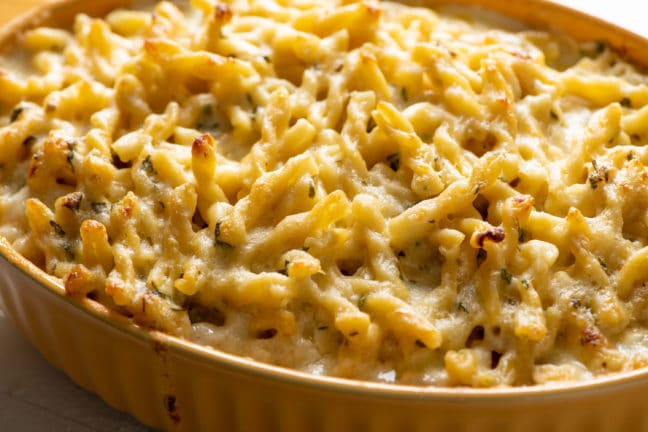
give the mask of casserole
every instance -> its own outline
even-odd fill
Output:
[[[183,422],[182,419],[187,417],[182,415],[186,411],[182,411],[181,407],[194,404],[190,402],[185,395],[181,396],[182,392],[181,388],[182,384],[192,380],[185,379],[188,377],[181,375],[181,371],[175,371],[172,366],[171,369],[174,373],[166,373],[172,383],[165,386],[165,393],[163,398],[165,407],[166,407],[168,416],[175,422],[176,420],[180,426]],[[504,400],[509,401],[505,404],[507,409],[513,408],[515,405],[513,402],[509,403],[512,396],[533,395],[534,391],[540,393],[544,392],[537,390],[522,390],[497,391],[488,394],[492,395],[487,397],[486,393],[480,395],[480,392],[459,390],[455,391],[451,391],[447,394],[454,394],[459,396],[459,399],[463,399],[467,402],[473,401],[473,398],[487,402],[491,396],[500,401]],[[419,389],[404,389],[394,388],[393,391],[385,388],[385,394],[381,395],[387,398],[397,399],[401,398],[408,399],[424,397],[423,399],[427,398],[431,399],[437,399],[438,397],[442,400],[446,394],[445,392],[434,389],[427,389],[423,390]],[[90,349],[93,344],[84,342],[76,350],[68,348],[63,350],[75,359],[82,358],[86,355],[90,355],[95,351]],[[162,353],[171,352],[168,356],[169,359],[174,359],[175,363],[175,352],[172,348],[176,346],[172,340],[165,341],[165,344],[169,347],[167,350],[161,349],[159,343],[157,346],[158,355],[164,359],[161,362],[161,368],[166,369],[168,360],[164,360],[165,355],[160,354]],[[278,405],[272,409],[270,411],[277,414],[268,414],[270,420],[261,420],[259,421],[269,422],[269,424],[273,424],[272,415],[276,415],[278,420],[273,421],[282,426],[285,421],[290,424],[290,420],[286,420],[281,413],[287,408]],[[359,426],[374,425],[385,425],[389,423],[382,420],[373,420],[376,418],[380,418],[380,416],[370,415],[371,419],[364,420],[364,416],[369,413],[360,413],[361,420],[355,420]],[[355,383],[347,383],[346,386],[353,388],[357,386],[368,390],[369,391],[373,391],[381,387],[372,385]],[[424,421],[425,417],[414,412],[412,412],[412,417],[414,422]],[[399,419],[394,416],[394,421],[399,421],[393,425],[408,425],[404,418]],[[340,383],[336,380],[324,380],[324,382],[333,387]],[[415,408],[416,404],[410,401],[406,404],[410,407],[410,410]],[[153,339],[157,340],[162,336],[149,332],[148,335],[154,335]],[[8,304],[10,312],[12,309],[11,305],[15,305],[15,302],[11,302],[9,298]],[[129,391],[127,395],[133,395],[137,394],[137,391]],[[397,400],[391,400],[395,408],[398,405]],[[570,389],[579,389],[579,385],[570,386]],[[299,419],[297,418],[298,425],[307,420]],[[281,393],[287,395],[291,392],[287,389]],[[128,375],[124,381],[130,381],[132,377]],[[325,405],[328,407],[336,405],[332,402]],[[295,375],[301,377],[307,381],[312,379],[306,379],[299,374]],[[633,52],[632,48],[628,48],[629,53]],[[549,397],[552,395],[552,390],[548,392]],[[15,262],[20,261],[15,257],[13,257]],[[260,370],[266,370],[266,367],[261,367]],[[441,408],[444,404],[438,401]],[[493,409],[492,412],[498,412],[498,409]],[[56,340],[55,336],[48,340]],[[239,407],[238,402],[237,401],[235,407]],[[202,409],[197,412],[206,412]],[[174,391],[174,387],[178,387],[178,389]],[[190,421],[184,420],[185,424]],[[115,320],[117,318],[111,318],[111,320]],[[126,388],[127,384],[124,384],[124,388]],[[551,396],[547,399],[551,401]],[[109,357],[102,356],[104,359]],[[272,371],[274,369],[271,368],[268,370]],[[79,370],[84,368],[75,368]],[[78,380],[83,381],[82,379],[77,378]],[[628,41],[632,41],[632,39],[628,39]],[[164,372],[161,376],[165,376]],[[161,398],[157,397],[158,401]],[[541,424],[538,422],[534,424]],[[139,378],[143,379],[145,378],[141,377]],[[304,400],[301,397],[300,400]],[[256,406],[253,403],[252,406]],[[339,417],[340,420],[343,417]],[[569,391],[566,392],[568,395]],[[46,316],[47,314],[42,315]],[[106,396],[107,399],[110,399]]]

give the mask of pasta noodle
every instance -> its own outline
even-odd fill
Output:
[[[38,28],[24,32],[16,49],[2,58],[0,76],[0,232],[19,252],[62,281],[69,295],[90,297],[134,319],[136,323],[235,354],[317,374],[419,385],[496,387],[585,379],[648,365],[648,151],[648,78],[601,43],[578,44],[557,34],[521,29],[505,20],[480,18],[468,9],[438,11],[389,2],[309,0],[193,0],[189,2],[141,2],[98,19],[79,14],[70,29]]]

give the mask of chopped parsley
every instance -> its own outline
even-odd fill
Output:
[[[74,167],[73,163],[75,155],[74,151],[75,149],[76,143],[71,140],[66,142],[67,146],[68,152],[66,156],[66,161],[70,166],[72,170],[73,171],[74,171]]]
[[[63,243],[62,247],[65,252],[67,257],[69,260],[73,260],[75,256],[74,253],[72,243],[69,241],[65,240]]]
[[[151,156],[147,155],[145,159],[142,162],[142,169],[149,174],[154,175],[158,174],[157,173],[151,160]]]
[[[599,166],[595,160],[592,161],[593,172],[589,174],[588,180],[592,189],[596,189],[600,183],[604,181],[607,182],[609,178],[608,169],[606,166]]]
[[[359,296],[357,303],[358,308],[361,309],[362,309],[365,303],[368,296],[368,294],[363,294]]]
[[[525,242],[526,238],[526,232],[520,227],[518,227],[518,242],[521,243]]]
[[[221,232],[221,222],[218,222],[215,227],[215,245],[227,250],[232,249],[233,249],[233,245],[230,244],[224,241],[220,240]]]
[[[500,276],[502,280],[509,284],[511,283],[512,279],[512,275],[507,269],[503,268],[500,271]]]
[[[60,225],[53,220],[50,220],[49,223],[50,225],[53,229],[56,235],[60,236],[64,236],[67,234],[66,233]]]
[[[197,122],[196,127],[201,130],[208,129],[215,129],[219,128],[219,124],[213,119],[214,113],[214,109],[212,104],[206,104],[201,107],[201,112],[199,118]]]

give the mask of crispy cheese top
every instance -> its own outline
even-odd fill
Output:
[[[501,20],[479,20],[479,14],[442,12],[387,2],[308,0],[195,0],[188,2],[139,3],[131,10],[116,10],[99,20],[80,14],[71,29],[38,28],[24,33],[20,46],[0,60],[0,231],[23,255],[62,280],[69,295],[89,296],[134,318],[137,323],[236,354],[318,374],[410,384],[491,387],[589,379],[599,375],[642,367],[648,362],[648,150],[648,79],[601,44],[579,44],[552,33],[527,30]]]

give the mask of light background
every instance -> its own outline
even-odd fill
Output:
[[[31,432],[35,431],[72,432],[144,432],[148,430],[126,415],[115,411],[108,407],[98,398],[77,387],[60,372],[49,366],[34,349],[21,336],[3,313],[0,305],[0,430],[8,432]],[[648,29],[644,22],[645,15],[641,10],[641,3],[628,0],[555,0],[583,10],[626,27],[638,33],[648,34]],[[10,18],[34,6],[45,2],[45,0],[0,0],[0,26]]]

